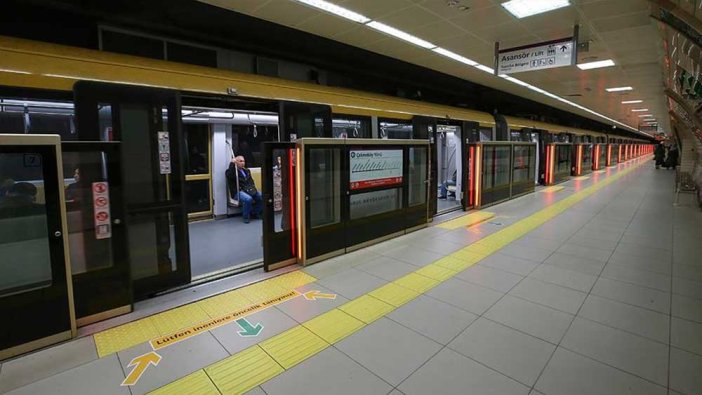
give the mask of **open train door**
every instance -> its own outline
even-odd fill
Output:
[[[428,183],[429,187],[428,215],[430,222],[436,214],[438,209],[437,205],[439,180],[438,179],[437,144],[436,134],[437,126],[437,122],[435,118],[429,117],[416,116],[412,118],[413,128],[413,139],[427,139],[430,143],[430,166]]]

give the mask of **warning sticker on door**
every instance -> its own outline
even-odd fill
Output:
[[[96,239],[106,239],[111,237],[111,224],[110,213],[109,190],[109,186],[107,182],[93,182],[92,187],[93,203],[94,213],[95,235]]]
[[[160,174],[171,174],[170,142],[169,137],[169,133],[165,131],[158,131],[158,138],[159,162]]]

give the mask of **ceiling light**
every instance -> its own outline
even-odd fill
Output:
[[[622,87],[606,88],[607,93],[608,92],[613,92],[628,91],[633,90],[633,88],[629,86],[624,86],[626,87]]]
[[[323,0],[295,0],[297,1],[344,18],[355,22],[364,24],[370,21],[371,19],[365,16],[328,2]]]
[[[613,66],[616,64],[610,59],[606,59],[608,60],[597,61],[579,64],[576,66],[582,70],[587,70],[608,67]]]
[[[477,62],[445,49],[440,47],[438,47],[433,49],[433,51],[437,53],[452,59],[470,66],[474,66],[477,65]]]
[[[194,114],[197,116],[203,116],[213,118],[218,118],[231,119],[235,118],[233,113],[225,112],[203,112],[205,113]]]
[[[513,15],[519,19],[534,15],[550,11],[571,5],[569,0],[512,0],[502,4],[502,6]]]
[[[633,109],[630,111],[635,112],[644,112],[649,111],[649,109],[645,109],[641,108],[643,109]]]
[[[652,115],[650,114],[646,114],[642,115],[639,115],[639,117],[652,117]]]
[[[480,64],[476,64],[475,67],[490,74],[494,74],[494,69],[487,66]]]
[[[625,104],[636,104],[641,103],[644,101],[642,100],[630,100],[626,101],[623,101],[620,103]]]
[[[379,31],[427,49],[432,49],[437,47],[436,45],[400,30],[376,21],[371,22],[366,24],[368,26]]]

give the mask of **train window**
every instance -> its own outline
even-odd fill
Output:
[[[493,128],[484,127],[480,127],[480,141],[492,141],[493,132]]]
[[[77,140],[74,118],[73,104],[69,102],[28,100],[22,99],[0,98],[0,133],[13,133],[52,134],[59,134],[64,141]]]
[[[101,46],[101,50],[111,52],[163,60],[165,59],[164,42],[163,40],[141,36],[117,32],[109,30],[101,29],[100,32]]]
[[[40,153],[22,152],[24,153],[0,153],[0,248],[3,258],[0,262],[0,297],[23,290],[50,286],[52,278],[46,207],[45,207],[42,157]]]
[[[384,139],[409,139],[413,138],[413,127],[411,122],[402,120],[395,120],[383,119],[379,121],[379,138]]]
[[[371,123],[370,118],[343,115],[339,114],[340,115],[334,115],[332,122],[333,128],[333,138],[371,138]]]
[[[278,141],[278,126],[269,124],[263,125],[232,125],[232,146],[235,155],[244,157],[247,167],[252,167],[257,168],[262,166],[262,143],[267,142],[274,142]]]
[[[212,49],[181,44],[170,42],[166,42],[166,55],[168,61],[178,62],[216,68],[217,66],[217,51]]]

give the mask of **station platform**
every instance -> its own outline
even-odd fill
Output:
[[[479,211],[468,213],[399,238],[119,326],[0,364],[0,392],[12,394],[392,394],[702,394],[702,243],[702,214],[698,208],[674,204],[674,171],[655,170],[650,157],[643,157]]]

